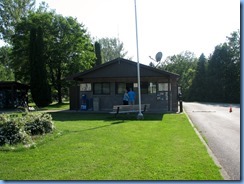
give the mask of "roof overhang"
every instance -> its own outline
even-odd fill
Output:
[[[70,80],[81,81],[88,79],[95,79],[93,80],[100,79],[106,79],[127,78],[137,78],[137,62],[132,61],[121,58],[117,58],[101,65],[95,67],[89,70],[87,70],[83,72],[75,74],[66,78],[66,79]],[[154,78],[158,78],[162,77],[171,78],[179,78],[179,75],[163,70],[151,67],[146,65],[140,64],[140,77],[143,78],[149,78],[147,77]]]

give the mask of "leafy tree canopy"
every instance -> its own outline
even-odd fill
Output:
[[[20,22],[16,26],[16,32],[12,39],[13,45],[13,65],[16,77],[18,80],[28,82],[30,81],[29,69],[29,38],[30,30],[33,28],[41,27],[43,31],[43,37],[44,47],[43,51],[45,60],[47,62],[48,80],[57,91],[59,101],[61,101],[61,97],[62,87],[66,87],[65,81],[61,80],[69,75],[91,68],[95,59],[94,48],[89,35],[85,29],[83,24],[78,23],[76,19],[71,17],[64,17],[53,12],[47,12],[42,9],[38,11],[30,13],[27,17],[22,18]]]
[[[127,54],[129,52],[125,51],[124,52],[124,47],[123,42],[122,42],[117,38],[102,38],[97,41],[100,43],[101,47],[102,63],[104,63],[117,58],[119,57],[124,58]],[[128,59],[130,59],[129,57]]]
[[[0,47],[0,81],[12,81],[14,80],[14,76],[11,66],[11,57],[10,59],[11,52],[11,48],[8,46],[2,46],[4,47]]]
[[[21,18],[25,17],[28,15],[29,11],[33,11],[34,10],[35,0],[1,0],[0,3],[0,39],[4,39],[5,42],[10,43],[11,37],[15,32],[15,25],[21,21]]]
[[[193,52],[186,51],[179,54],[167,57],[165,61],[165,64],[161,66],[161,68],[171,72],[176,73],[180,75],[180,80],[179,78],[178,84],[181,88],[182,96],[183,94],[183,99],[185,100],[188,98],[189,94],[189,89],[192,84],[192,81],[195,74],[196,69],[197,59]]]

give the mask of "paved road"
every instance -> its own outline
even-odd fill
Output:
[[[209,147],[212,151],[218,161],[227,173],[231,180],[240,180],[240,105],[232,105],[232,113],[229,112],[230,108],[229,104],[192,103],[188,103],[184,102],[183,104],[184,110],[188,115],[192,122],[196,127],[200,133],[207,141]]]

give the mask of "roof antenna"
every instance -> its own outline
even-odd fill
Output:
[[[163,55],[162,52],[158,52],[155,56],[155,59],[154,59],[150,56],[148,57],[154,61],[156,61],[158,63],[155,67],[155,68],[159,65]]]

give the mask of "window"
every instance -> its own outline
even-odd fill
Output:
[[[123,94],[126,88],[126,83],[116,83],[116,94]]]
[[[110,84],[108,83],[94,83],[94,94],[110,94]]]
[[[80,85],[80,91],[91,91],[91,83],[83,83],[81,84]]]
[[[110,94],[110,84],[108,83],[102,83],[102,94]]]
[[[94,94],[102,94],[102,83],[94,83]]]
[[[151,94],[155,94],[156,92],[156,83],[150,82],[148,88],[148,93]]]
[[[168,83],[158,83],[158,89],[157,96],[157,100],[167,101],[169,97],[169,92],[171,89],[171,85]]]
[[[140,85],[141,94],[148,94],[148,87],[149,83],[147,82],[141,82]],[[133,87],[138,89],[138,83],[133,83]]]
[[[140,85],[141,89],[141,93],[144,94],[148,94],[148,85],[149,87],[148,82],[141,82],[141,87]]]
[[[117,94],[122,94],[126,91],[124,90],[130,91],[128,90],[133,89],[133,83],[116,83],[116,87],[115,92]]]
[[[168,83],[158,83],[158,91],[170,91],[170,87],[172,86],[168,86]]]

